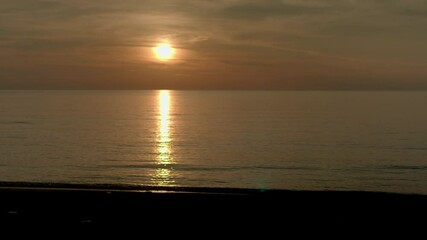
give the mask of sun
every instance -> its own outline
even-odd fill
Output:
[[[174,48],[172,48],[169,44],[165,43],[162,43],[153,48],[153,51],[157,59],[162,60],[170,60],[173,56],[175,52]]]

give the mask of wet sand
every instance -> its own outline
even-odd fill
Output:
[[[130,224],[143,224],[147,226],[162,224],[173,224],[215,222],[220,218],[219,224],[277,224],[281,222],[297,221],[306,224],[328,221],[342,224],[347,221],[354,222],[358,219],[374,223],[379,221],[396,223],[423,218],[427,215],[427,195],[398,194],[393,193],[342,191],[301,191],[241,189],[211,188],[188,188],[111,185],[86,185],[31,183],[0,183],[0,220],[2,224],[20,226],[28,225],[35,226],[50,226],[54,225],[75,226],[102,226]]]

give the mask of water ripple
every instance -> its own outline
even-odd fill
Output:
[[[415,166],[399,165],[390,165],[382,167],[386,169],[401,170],[427,170],[427,166]]]
[[[27,125],[34,124],[34,122],[28,121],[0,121],[0,124],[9,125],[13,125],[18,124]]]
[[[102,165],[98,165],[98,167],[109,169],[113,169],[115,168],[119,169],[123,168],[128,169],[155,169],[167,167],[179,171],[226,171],[259,170],[315,170],[319,170],[318,168],[300,167],[292,166],[288,167],[280,166],[203,166],[180,164],[169,164],[165,165],[159,164],[123,164],[119,165],[107,164]]]

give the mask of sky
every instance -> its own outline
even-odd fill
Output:
[[[0,89],[216,89],[311,90],[427,90],[427,1],[423,0],[214,0],[36,0],[2,0],[0,4]],[[175,50],[174,58],[166,61],[157,59],[151,48],[159,44],[168,42]]]

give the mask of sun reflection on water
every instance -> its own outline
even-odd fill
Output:
[[[154,178],[155,184],[163,186],[169,185],[173,185],[174,181],[171,176],[170,164],[172,163],[172,152],[171,145],[172,141],[170,131],[170,95],[168,90],[161,90],[159,93],[159,113],[157,141],[157,158],[156,158],[158,166]]]

